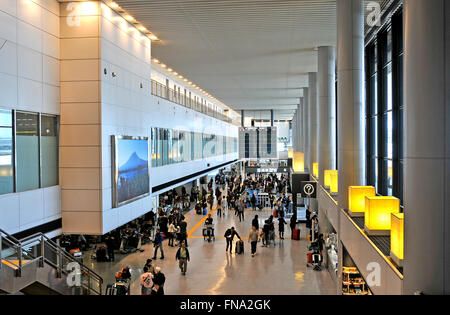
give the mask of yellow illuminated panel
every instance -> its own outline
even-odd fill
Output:
[[[376,192],[375,187],[369,186],[350,186],[349,189],[349,210],[353,213],[364,213],[365,211],[365,197],[372,197],[376,196]]]
[[[337,194],[338,192],[338,172],[336,171],[332,173],[331,173],[330,177],[331,179],[330,188],[330,192],[333,194]]]
[[[388,167],[388,178],[392,179],[393,175],[393,167]]]
[[[288,150],[288,158],[294,158],[294,152],[292,147],[289,147]]]
[[[331,175],[332,173],[336,173],[336,175],[338,171],[336,170],[325,170],[324,173],[324,183],[325,187],[330,187],[331,185]]]
[[[375,196],[373,197],[365,197],[365,226],[370,230],[381,230],[390,231],[391,227],[391,213],[399,213],[400,205],[400,201],[398,198],[387,196]]]
[[[294,152],[293,155],[293,168],[294,172],[304,172],[304,153],[300,152]]]
[[[317,178],[319,178],[319,163],[315,162],[317,163],[313,163],[313,175]]]
[[[404,256],[404,213],[393,213],[391,216],[391,251],[398,259],[403,260]]]

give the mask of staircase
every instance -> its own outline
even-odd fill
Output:
[[[74,257],[42,233],[38,233],[21,240],[17,239],[0,229],[0,294],[14,294],[18,293],[46,295],[101,295],[102,291],[103,279],[93,271],[81,263]]]

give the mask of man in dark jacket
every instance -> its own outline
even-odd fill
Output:
[[[154,244],[154,255],[153,259],[156,260],[157,258],[157,253],[158,249],[160,249],[161,255],[160,259],[164,259],[164,254],[162,242],[163,242],[163,237],[159,229],[158,228],[155,235]]]
[[[155,273],[153,279],[153,283],[158,286],[159,293],[160,295],[164,295],[164,291],[165,275],[161,272],[161,268],[160,267],[156,267],[155,269]]]
[[[226,250],[227,252],[229,247],[230,254],[232,251],[232,247],[233,241],[235,236],[237,236],[240,241],[241,239],[239,235],[236,231],[234,227],[231,227],[233,228],[227,230],[224,235],[227,244],[226,246]]]
[[[181,244],[181,246],[178,250],[176,254],[176,260],[178,260],[180,269],[183,275],[185,275],[187,270],[187,262],[191,260],[190,259],[189,251],[186,247],[186,244],[184,240]]]
[[[258,232],[259,228],[259,224],[258,215],[255,215],[254,219],[252,221],[252,226],[254,226]]]

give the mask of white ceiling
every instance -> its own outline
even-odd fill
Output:
[[[117,0],[116,2],[136,19],[159,37],[161,42],[152,43],[152,56],[162,61],[235,110],[276,110],[275,119],[291,119],[302,93],[301,88],[307,86],[307,73],[317,71],[317,46],[336,45],[336,0]]]

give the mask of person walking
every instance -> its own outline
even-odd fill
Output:
[[[222,198],[223,197],[219,196],[217,202],[217,213],[218,217],[222,217]]]
[[[156,267],[155,269],[155,273],[153,276],[153,282],[156,287],[157,284],[158,288],[158,292],[159,291],[158,295],[164,295],[164,285],[166,278],[165,280],[165,275],[161,272],[161,268],[160,267]]]
[[[174,247],[174,239],[176,235],[176,229],[174,221],[169,224],[168,231],[168,236],[169,240],[168,242],[168,246],[173,247]]]
[[[244,216],[245,204],[245,200],[241,200],[241,201],[238,208],[238,214],[239,220],[240,222],[244,221]]]
[[[232,248],[234,237],[237,236],[240,241],[241,239],[234,227],[231,227],[233,228],[227,230],[224,235],[224,236],[226,240],[226,250],[227,252],[229,248],[230,253],[232,253]]]
[[[186,247],[188,247],[187,236],[187,224],[183,215],[180,219],[179,228],[180,238],[180,242],[185,242]]]
[[[187,270],[187,264],[190,259],[189,250],[187,249],[185,241],[184,240],[181,244],[181,246],[178,250],[176,254],[176,260],[179,261],[179,265],[182,275],[185,275]]]
[[[249,234],[248,241],[251,245],[251,253],[252,257],[254,257],[256,253],[257,247],[257,243],[259,238],[258,231],[255,226],[252,226],[252,228]]]
[[[157,258],[157,252],[159,248],[160,250],[161,255],[160,259],[164,259],[163,241],[163,237],[159,229],[158,228],[155,235],[154,244],[154,255],[153,259],[156,260]]]
[[[293,238],[293,234],[295,229],[296,229],[297,221],[297,216],[295,211],[290,220],[291,235],[291,238]]]
[[[140,277],[141,291],[141,295],[150,295],[153,285],[153,278],[154,278],[153,274],[148,271],[148,267],[145,266],[143,269],[143,275],[142,273]]]
[[[252,194],[251,201],[252,207],[255,212],[256,210],[256,198],[254,194]]]
[[[259,219],[258,215],[255,215],[254,219],[252,221],[252,227],[255,227],[258,232],[259,228]]]
[[[279,236],[281,240],[284,240],[284,230],[285,230],[284,226],[287,224],[284,218],[285,217],[279,217],[278,220],[278,224]]]
[[[145,263],[144,268],[147,268],[148,270],[152,275],[155,274],[155,268],[152,263],[152,259],[147,259],[146,264]]]

